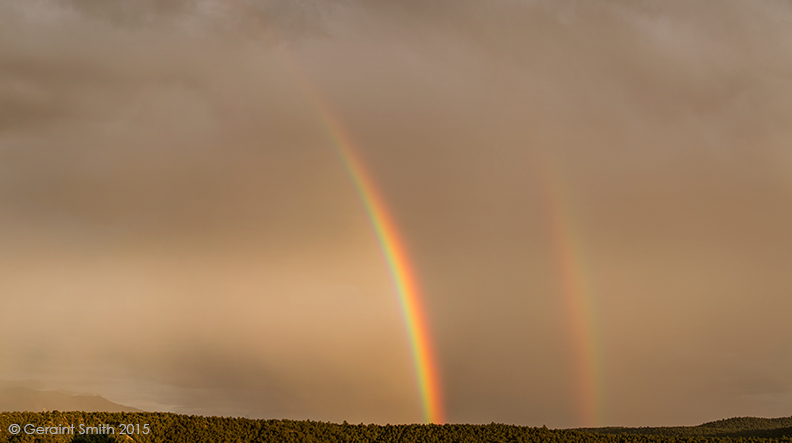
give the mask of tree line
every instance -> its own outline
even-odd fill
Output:
[[[562,430],[501,424],[477,425],[462,424],[428,425],[418,424],[396,425],[357,424],[288,420],[260,420],[241,418],[196,416],[167,413],[50,412],[12,412],[0,413],[0,442],[107,443],[115,442],[166,443],[377,443],[613,443],[792,443],[792,418],[774,422],[758,422],[765,419],[735,419],[692,427],[646,428],[602,428]],[[14,435],[8,430],[15,424],[19,426],[29,425],[27,431],[21,429]]]

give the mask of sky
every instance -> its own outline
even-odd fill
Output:
[[[436,366],[437,410],[450,423],[504,423],[547,427],[692,425],[732,416],[792,416],[792,230],[792,3],[780,0],[399,0],[198,0],[192,1],[0,0],[0,381],[87,394],[146,410],[193,414],[379,423],[420,423],[427,417],[402,300],[359,180],[364,174],[395,228],[389,241],[404,248],[404,264],[413,272],[431,360]],[[352,155],[361,169],[348,169]]]

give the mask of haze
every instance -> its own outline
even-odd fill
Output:
[[[433,332],[448,421],[563,427],[590,425],[684,425],[733,416],[792,416],[792,354],[790,350],[792,296],[792,4],[781,0],[620,1],[464,0],[272,0],[136,2],[2,0],[0,12],[0,379],[13,383],[33,380],[42,388],[101,395],[114,402],[142,409],[194,414],[385,423],[421,422],[422,414],[410,350],[392,278],[370,222],[308,88],[318,91],[346,130],[393,215],[416,269]],[[574,334],[563,296],[548,206],[548,173],[563,191],[570,250],[578,262],[577,274],[592,303],[593,351],[600,361],[598,423],[588,423],[581,411]]]

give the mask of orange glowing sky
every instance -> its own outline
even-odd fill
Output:
[[[792,355],[789,348],[792,277],[792,50],[792,6],[785,1],[455,0],[238,0],[109,2],[96,0],[0,1],[0,386],[20,384],[94,394],[137,408],[195,414],[386,423],[422,422],[435,410],[449,422],[508,423],[542,426],[695,424],[731,416],[789,416],[792,409]],[[426,321],[410,323],[409,305],[420,309]],[[396,287],[409,280],[412,293]]]

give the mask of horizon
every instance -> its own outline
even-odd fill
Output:
[[[561,429],[708,422],[723,417],[783,417],[792,415],[792,325],[784,315],[792,309],[792,125],[792,4],[779,0],[718,1],[432,0],[234,0],[107,2],[92,0],[0,1],[0,384],[31,383],[41,390],[83,391],[136,409],[193,414],[380,423],[403,422],[508,423]]]
[[[44,390],[35,388],[41,384],[30,380],[15,382],[0,381],[0,392],[8,390],[20,389],[45,394],[55,393],[64,395],[72,400],[99,399],[109,402],[115,407],[127,408],[127,410],[116,411],[106,410],[59,409],[54,407],[45,407],[40,411],[16,408],[4,410],[0,410],[0,414],[27,413],[85,413],[90,414],[94,413],[131,414],[168,414],[187,415],[166,411],[146,411],[115,403],[97,394],[85,393],[79,393],[63,390]],[[687,428],[698,427],[724,422],[747,419],[769,421],[792,419],[792,416],[767,417],[747,416],[733,416],[708,421],[696,424],[676,424],[624,426],[616,424],[593,427],[548,428],[553,430],[622,429]],[[524,425],[512,423],[495,422],[485,423],[466,423],[452,422],[436,423],[425,421],[421,422],[384,423],[364,422],[357,423],[357,425],[418,425],[422,424],[431,425],[467,425],[480,426],[492,424],[499,424],[511,426],[538,428],[547,428],[545,425]],[[244,416],[206,415],[198,415],[198,416],[235,419],[239,418],[268,421],[279,421],[286,420],[356,425],[345,420],[339,422],[305,419],[285,419],[274,417],[263,417],[253,418]],[[42,400],[51,403],[52,399]]]
[[[354,425],[391,425],[400,426],[423,425],[460,425],[483,426],[494,424],[510,426],[534,428],[543,428],[554,430],[625,429],[685,428],[693,428],[738,420],[756,420],[769,421],[792,420],[792,416],[772,417],[738,416],[718,419],[692,425],[671,424],[652,426],[627,426],[613,425],[593,427],[549,428],[545,425],[523,425],[511,423],[494,422],[486,423],[457,423],[451,422],[439,423],[425,422],[385,423],[362,422],[358,423],[350,423],[346,420],[339,422],[304,419],[285,419],[274,417],[253,418],[242,416],[204,415],[192,415],[182,414],[166,411],[144,411],[118,404],[98,395],[57,390],[50,390],[46,391],[17,385],[2,387],[0,391],[18,389],[42,393],[55,393],[81,400],[87,398],[93,399],[97,398],[109,402],[114,406],[118,406],[130,409],[124,410],[105,410],[61,409],[45,407],[41,410],[16,409],[0,410],[0,414],[15,414],[62,413],[69,414],[73,413],[90,414],[171,414],[212,418],[235,419],[244,419],[266,421],[299,421],[324,423],[340,425],[345,424]]]

